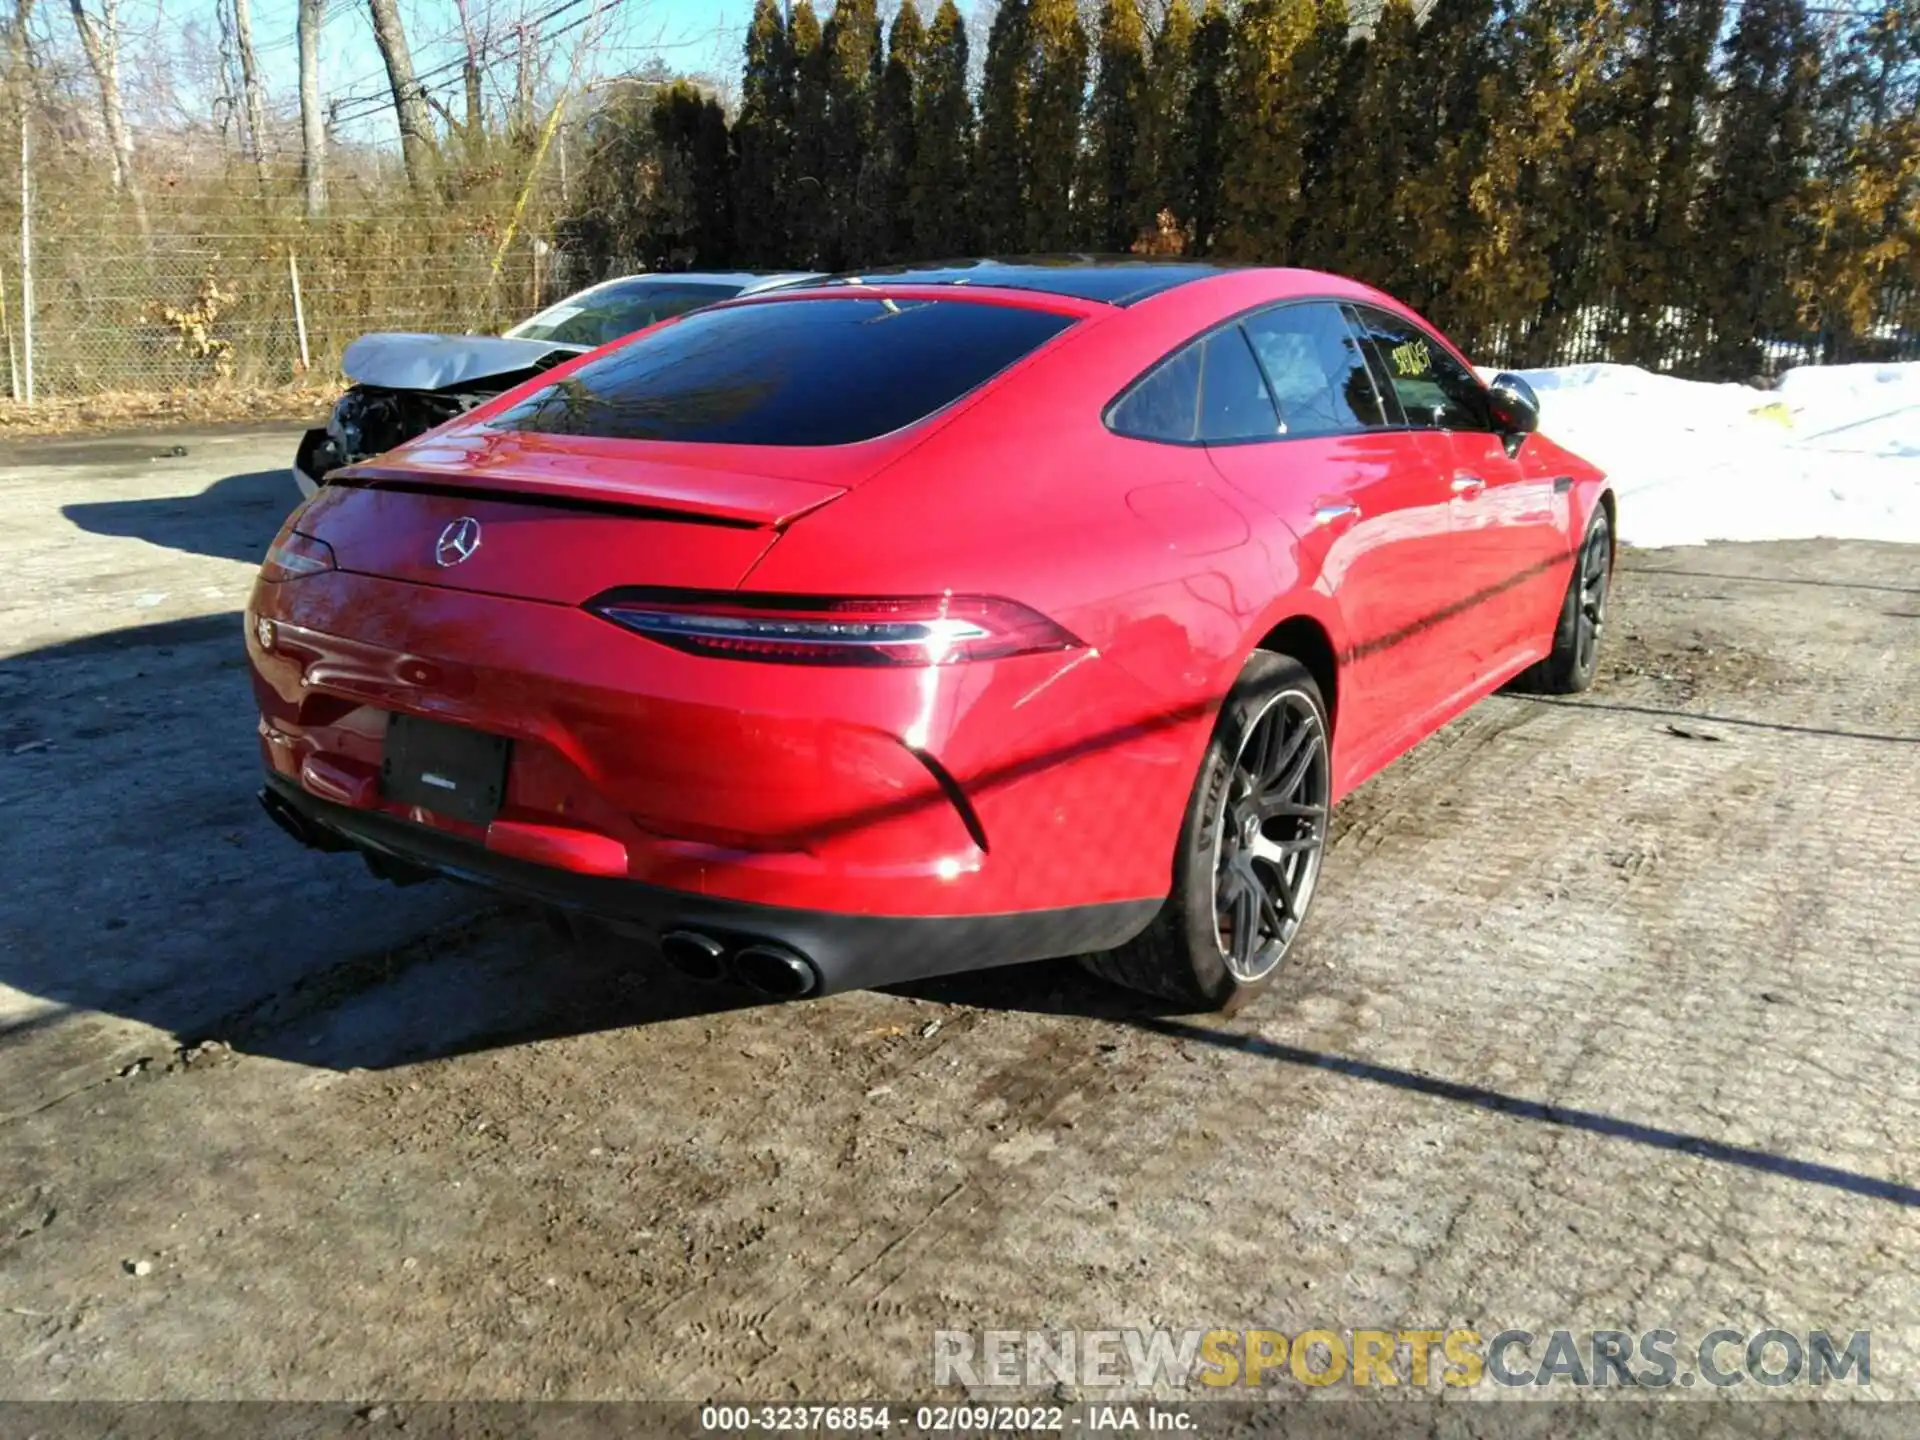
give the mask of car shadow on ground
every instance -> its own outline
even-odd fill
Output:
[[[447,880],[399,888],[373,877],[356,855],[307,851],[275,827],[256,803],[261,767],[239,612],[229,611],[92,634],[0,660],[0,807],[11,819],[0,835],[0,863],[13,878],[0,902],[0,1048],[76,1013],[117,1016],[168,1032],[184,1047],[215,1039],[248,1053],[333,1069],[374,1068],[774,1003],[752,991],[688,979],[666,965],[645,941],[559,934],[550,915]],[[903,992],[938,1003],[1118,1018],[1157,1011],[1061,961],[919,982]]]
[[[244,1053],[334,1070],[379,1069],[610,1030],[621,1030],[774,1004],[744,990],[692,981],[665,966],[644,942],[558,933],[551,916],[442,881],[397,890],[366,875],[355,857],[306,852],[278,831],[252,801],[259,769],[234,613],[98,634],[0,661],[0,717],[10,731],[46,733],[78,695],[140,682],[155,722],[115,749],[111,730],[88,739],[85,726],[0,751],[0,803],[13,822],[0,836],[0,858],[16,881],[0,894],[0,998],[15,992],[13,1011],[0,1010],[0,1092],[28,1103],[60,1077],[35,1073],[35,1054],[50,1051],[54,1070],[67,1064],[59,1027],[90,1013],[136,1020],[166,1033],[184,1050],[215,1040]],[[1536,1122],[1554,1125],[1917,1208],[1920,1189],[1841,1168],[1283,1042],[1244,1021],[1191,1013],[1111,987],[1065,960],[957,974],[893,987],[887,992],[944,1005],[1078,1017],[1127,1026],[1179,1046],[1204,1046]]]
[[[258,564],[284,519],[301,499],[289,468],[238,473],[216,481],[197,494],[67,504],[61,508],[63,516],[82,530],[105,536],[136,539],[181,552]]]

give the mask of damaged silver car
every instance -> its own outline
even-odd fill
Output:
[[[312,496],[332,470],[378,455],[441,424],[549,368],[656,323],[734,296],[817,279],[810,273],[688,272],[635,275],[608,281],[576,293],[496,336],[395,333],[366,334],[346,347],[340,365],[351,383],[324,427],[307,430],[297,450],[293,470],[302,495]]]

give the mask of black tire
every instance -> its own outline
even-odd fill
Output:
[[[1271,985],[1304,922],[1318,876],[1327,832],[1331,771],[1325,702],[1307,668],[1289,657],[1256,651],[1228,695],[1201,764],[1177,842],[1172,891],[1161,911],[1141,935],[1115,950],[1082,958],[1083,966],[1101,978],[1196,1010],[1235,1011]]]
[[[1509,690],[1535,694],[1573,694],[1587,691],[1594,681],[1599,647],[1604,632],[1613,558],[1611,527],[1606,506],[1598,506],[1575,558],[1557,624],[1551,653],[1508,683]]]

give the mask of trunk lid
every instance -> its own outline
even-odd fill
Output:
[[[425,438],[381,460],[336,471],[296,521],[299,530],[330,545],[339,569],[448,588],[575,606],[614,586],[646,585],[726,589],[735,587],[788,523],[846,493],[844,483],[737,468],[744,457],[778,463],[780,451],[758,457],[718,456],[701,447],[664,447],[540,437],[536,447],[512,433],[466,431]]]

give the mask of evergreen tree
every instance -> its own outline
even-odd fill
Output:
[[[1920,330],[1920,0],[1895,0],[1877,13],[1855,19],[1837,45],[1820,98],[1818,158],[1811,189],[1812,250],[1799,285],[1803,320],[1820,334],[1825,360],[1875,359],[1875,323]]]
[[[910,174],[911,252],[922,258],[960,256],[969,250],[969,186],[973,140],[973,116],[968,77],[969,58],[966,26],[953,0],[942,0],[927,36],[920,81],[915,99],[915,150]]]
[[[1675,353],[1689,353],[1705,339],[1699,325],[1685,322],[1698,314],[1697,290],[1701,258],[1693,222],[1699,211],[1705,114],[1712,92],[1711,61],[1724,14],[1724,0],[1627,0],[1623,44],[1628,58],[1598,104],[1579,120],[1596,154],[1591,200],[1614,220],[1598,238],[1602,280],[1621,311],[1625,329],[1613,340],[1616,359],[1659,367]]]
[[[889,32],[886,59],[876,103],[876,162],[879,175],[878,198],[885,224],[879,260],[900,260],[913,254],[911,188],[917,144],[917,103],[926,39],[914,0],[903,0]]]
[[[1366,138],[1366,145],[1347,145],[1335,195],[1327,207],[1339,233],[1323,236],[1316,248],[1315,261],[1400,295],[1407,294],[1413,279],[1413,228],[1408,191],[1414,162],[1415,133],[1424,120],[1415,110],[1419,72],[1419,32],[1410,0],[1387,0],[1368,38],[1354,45],[1351,58],[1353,85],[1350,136]]]
[[[1032,76],[1027,134],[1021,149],[1027,175],[1026,245],[1035,254],[1068,250],[1075,244],[1075,183],[1080,167],[1080,134],[1087,87],[1088,43],[1073,0],[1033,0],[1031,26],[1033,39]]]
[[[725,267],[733,262],[729,136],[725,116],[717,102],[686,81],[677,81],[653,102],[651,120],[659,155],[660,181],[657,193],[660,206],[651,237],[655,265],[662,268]]]
[[[1098,69],[1089,106],[1086,178],[1082,185],[1083,235],[1094,249],[1113,252],[1125,251],[1152,217],[1143,200],[1148,173],[1142,129],[1149,113],[1143,27],[1135,0],[1105,0],[1100,11],[1097,48]]]
[[[1703,235],[1712,332],[1708,363],[1721,376],[1745,378],[1759,370],[1764,337],[1791,331],[1797,315],[1792,286],[1805,255],[1812,196],[1808,180],[1814,154],[1819,54],[1802,0],[1746,0],[1727,45],[1724,84]]]
[[[875,104],[878,79],[884,62],[875,0],[837,0],[823,36],[827,59],[825,130],[823,148],[826,201],[830,215],[826,258],[829,268],[839,269],[866,264],[884,247],[887,219],[883,207],[883,183],[875,151]]]
[[[1188,109],[1192,83],[1191,59],[1194,34],[1193,12],[1186,0],[1174,0],[1153,39],[1147,76],[1145,114],[1141,134],[1140,181],[1146,229],[1163,209],[1174,214],[1177,224],[1189,223],[1194,163]]]
[[[1475,354],[1497,353],[1506,364],[1547,364],[1558,358],[1566,327],[1584,311],[1595,295],[1589,263],[1597,219],[1585,192],[1593,177],[1577,123],[1619,55],[1611,30],[1621,14],[1616,6],[1594,6],[1587,0],[1522,0],[1500,16],[1493,37],[1492,63],[1481,79],[1480,111],[1488,121],[1474,168],[1462,177],[1467,211],[1450,242],[1460,252],[1446,280],[1461,310],[1483,328],[1462,341]]]
[[[1342,227],[1330,221],[1345,211],[1353,161],[1365,155],[1364,163],[1373,163],[1371,136],[1365,149],[1355,144],[1354,118],[1362,64],[1351,41],[1351,25],[1346,0],[1317,0],[1312,31],[1293,61],[1294,83],[1303,112],[1300,205],[1288,238],[1287,251],[1296,264],[1324,268],[1336,266],[1347,241]],[[1373,216],[1368,224],[1386,224],[1387,216]]]
[[[1473,257],[1484,240],[1483,218],[1475,198],[1492,150],[1495,101],[1499,96],[1494,0],[1437,0],[1421,25],[1415,50],[1414,84],[1406,103],[1407,177],[1402,187],[1411,270],[1401,297],[1436,322],[1471,353],[1480,353],[1488,333],[1485,316],[1475,311],[1470,275]]]
[[[790,13],[788,36],[794,79],[794,125],[790,159],[790,186],[786,198],[786,236],[791,247],[789,265],[814,269],[826,262],[833,239],[834,225],[825,182],[828,171],[825,143],[827,100],[827,58],[821,28],[810,0],[797,0]]]
[[[1219,250],[1235,258],[1292,264],[1291,242],[1301,216],[1306,142],[1311,99],[1295,61],[1312,38],[1317,18],[1312,0],[1245,0],[1234,23],[1226,112],[1226,145]]]
[[[1192,233],[1194,254],[1208,254],[1214,249],[1220,228],[1228,138],[1227,87],[1233,54],[1234,25],[1220,0],[1209,0],[1195,29],[1190,54],[1190,85],[1187,97],[1184,145],[1190,149],[1191,167],[1187,174],[1185,203],[1175,209],[1187,219]]]
[[[980,248],[988,254],[1016,252],[1025,242],[1025,221],[1029,197],[1029,176],[1026,162],[1032,79],[1028,61],[1031,36],[1030,0],[1002,0],[989,33],[981,93],[973,196],[976,208],[974,227]]]
[[[792,61],[779,4],[774,0],[757,0],[745,45],[741,103],[734,131],[736,158],[735,213],[740,254],[745,264],[771,266],[788,264],[791,245],[786,232],[786,198],[790,183],[794,94]]]

